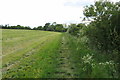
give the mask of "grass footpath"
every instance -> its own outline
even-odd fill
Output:
[[[86,48],[88,47],[84,46],[85,45],[77,41],[77,38],[70,35],[66,33],[62,38],[61,44],[62,44],[59,50],[59,54],[58,59],[57,57],[58,62],[56,70],[56,74],[55,77],[60,78],[84,78],[88,77],[86,78],[90,77],[88,72],[87,74],[83,69],[84,66],[82,64],[82,59],[81,61],[82,56],[86,55],[87,54],[92,52],[88,49]]]

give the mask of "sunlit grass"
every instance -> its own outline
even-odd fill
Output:
[[[12,52],[6,53],[5,57],[3,57],[3,68],[6,67],[10,66],[8,65],[14,64],[10,69],[4,72],[3,73],[3,78],[9,78],[13,77],[20,78],[28,78],[45,77],[49,77],[47,73],[47,72],[51,71],[50,72],[54,71],[54,63],[50,64],[48,63],[51,62],[55,62],[55,56],[57,52],[57,48],[58,49],[61,37],[62,36],[61,33],[51,32],[44,31],[46,32],[40,31],[23,31],[19,32],[19,29],[17,33],[17,30],[12,30],[11,29],[11,33],[13,36],[12,31],[14,32],[14,31],[19,35],[14,37],[21,37],[20,34],[23,35],[24,35],[24,39],[21,41],[22,40],[14,41],[18,43],[19,48],[20,46],[21,50],[15,50],[17,51],[10,53]],[[6,35],[4,36],[9,35],[7,32],[2,34]],[[3,45],[3,47],[8,47],[8,45]],[[31,37],[30,36],[33,37],[29,40],[26,39]],[[23,49],[22,47],[21,49],[20,43],[23,46]],[[15,43],[12,44],[15,46],[17,46]],[[10,30],[5,30],[2,32],[6,31],[10,31]],[[12,35],[8,36],[8,41],[9,39],[10,41],[9,37]],[[16,62],[18,63],[16,64],[13,63]],[[16,39],[15,39],[13,40],[18,40]],[[4,41],[3,41],[4,43],[6,42]],[[11,64],[9,64],[6,63],[10,63]],[[8,64],[7,65],[6,65],[4,64]],[[21,42],[23,41],[23,43]],[[25,42],[26,40],[26,44]],[[52,58],[51,56],[52,54]],[[27,34],[24,34],[25,33]],[[29,35],[28,34],[29,32]],[[52,74],[51,75],[52,77]]]

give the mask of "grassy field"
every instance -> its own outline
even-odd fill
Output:
[[[100,55],[94,51],[90,49],[89,48],[85,43],[86,39],[85,37],[81,38],[77,38],[66,33],[52,32],[44,31],[24,30],[13,30],[15,29],[9,30],[11,29],[7,30],[3,29],[2,32],[2,54],[2,63],[2,77],[5,78],[112,78],[112,77],[117,75],[115,71],[114,64],[115,63],[109,60],[107,61],[106,60],[107,57]]]
[[[42,75],[45,76],[44,73],[44,72],[48,71],[49,68],[50,72],[53,68],[54,66],[53,62],[50,66],[48,63],[53,61],[56,54],[55,54],[57,51],[58,46],[59,48],[59,43],[62,35],[61,33],[53,32],[41,31],[23,30],[3,30],[2,32],[3,37],[2,38],[3,42],[2,46],[3,46],[2,52],[3,60],[2,58],[3,65],[2,63],[3,73],[3,78],[6,77],[39,77],[41,76],[42,78]],[[50,55],[53,55],[51,58]]]

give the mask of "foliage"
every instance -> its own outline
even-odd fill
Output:
[[[76,24],[78,25],[74,24],[70,24],[67,32],[71,34],[72,35],[74,35],[79,36],[80,34],[79,33],[80,29],[83,29],[81,28],[86,26],[83,24]]]
[[[35,27],[34,26],[33,30],[42,30],[43,29],[42,26],[38,26],[37,28]]]
[[[108,54],[107,56],[104,54],[100,54],[100,53],[93,50],[89,48],[87,44],[84,41],[87,39],[84,36],[79,38],[78,38],[74,36],[69,34],[65,34],[65,38],[67,39],[67,44],[69,51],[70,49],[70,54],[69,52],[71,59],[71,61],[74,63],[72,63],[76,69],[75,70],[76,73],[74,74],[78,74],[78,78],[118,78],[118,74],[116,68],[117,64],[112,60],[110,60]]]
[[[89,42],[90,47],[96,50],[101,52],[102,53],[100,54],[105,53],[109,55],[111,55],[110,59],[115,61],[116,64],[118,64],[117,70],[120,74],[119,66],[120,68],[120,63],[119,59],[120,55],[120,23],[119,25],[120,17],[120,4],[118,4],[119,2],[118,3],[114,3],[107,1],[101,0],[103,1],[96,1],[94,5],[86,6],[84,10],[84,14],[86,19],[92,20],[91,22],[86,28],[84,32],[84,34],[89,40],[88,44]]]
[[[51,23],[46,23],[44,27],[43,26],[43,30],[45,30],[45,31],[49,28],[50,24]]]
[[[89,39],[92,46],[97,48],[99,50],[105,51],[107,53],[113,50],[117,50],[120,51],[119,48],[120,50],[120,41],[119,43],[120,39],[120,24],[118,22],[120,19],[120,11],[118,5],[110,2],[108,1],[103,1],[105,2],[100,1],[96,1],[94,5],[86,6],[84,12],[84,16],[85,14],[86,18],[90,18],[94,20],[94,21],[91,22],[89,26],[87,32],[86,30],[86,34]]]
[[[84,20],[91,20],[90,24],[77,29],[78,25],[77,27],[75,23],[73,26],[73,24],[68,28],[68,32],[73,35],[75,36],[79,36],[78,41],[79,42],[80,42],[84,45],[89,45],[89,47],[88,48],[96,52],[92,53],[94,54],[95,61],[91,56],[89,61],[88,59],[89,62],[91,59],[94,60],[88,63],[83,63],[87,61],[83,61],[82,60],[84,67],[85,67],[87,72],[84,73],[90,72],[88,74],[90,74],[92,74],[87,76],[90,77],[109,77],[116,77],[120,76],[120,68],[119,70],[120,64],[120,29],[120,23],[119,25],[120,17],[120,2],[116,3],[113,3],[106,0],[102,0],[100,1],[96,1],[95,4],[88,6],[86,6],[83,12],[83,13],[85,16]],[[103,64],[105,64],[111,61],[111,59],[114,63],[113,65],[109,64],[109,68],[107,64],[105,67],[99,67],[100,65],[98,64],[102,62],[95,62],[102,59]],[[93,69],[91,64],[96,64],[96,67]],[[79,47],[80,45],[81,44],[76,44],[76,47]],[[105,74],[101,74],[102,72],[100,71],[105,71]],[[97,75],[95,74],[100,74],[102,75]],[[87,56],[89,53],[86,54],[86,55]],[[80,51],[77,52],[81,52],[81,49]],[[78,50],[80,49],[78,48],[77,48]],[[76,43],[71,43],[74,44]],[[82,73],[82,68],[81,71]],[[86,58],[85,60],[87,60]],[[109,69],[110,71],[109,73]],[[92,70],[89,70],[90,69]]]
[[[15,26],[4,25],[6,26],[0,25],[1,28],[4,29],[25,29],[30,30],[32,29],[28,26],[23,26],[19,25]]]

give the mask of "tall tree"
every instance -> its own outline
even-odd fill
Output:
[[[46,23],[43,29],[44,30],[46,31],[47,29],[50,25],[50,23]]]

